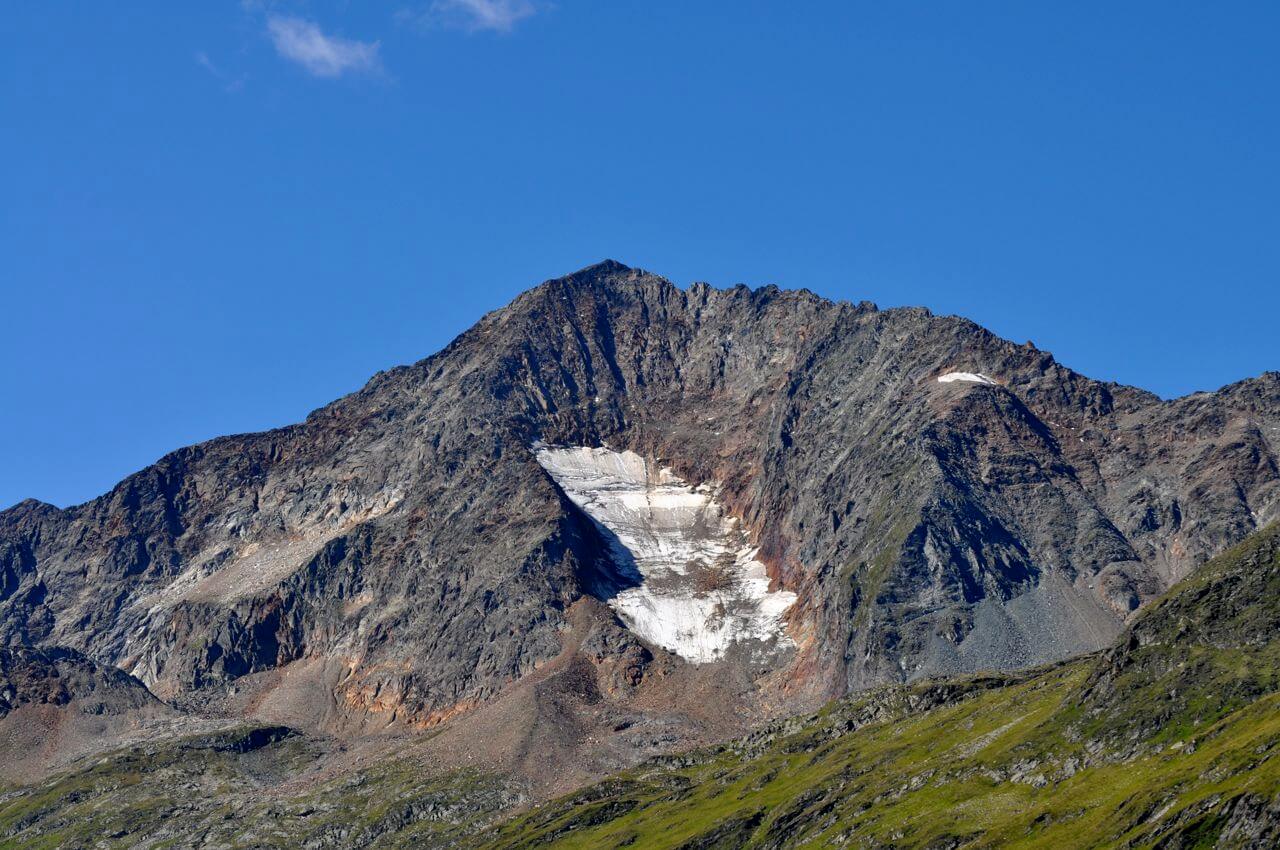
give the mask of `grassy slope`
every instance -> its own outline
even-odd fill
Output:
[[[296,736],[257,745],[247,751],[236,744],[254,731],[247,728],[235,732],[135,747],[102,758],[90,767],[58,776],[38,785],[0,792],[0,848],[177,848],[194,847],[256,848],[413,846],[423,848],[463,846],[465,836],[520,800],[516,791],[500,780],[474,775],[427,776],[411,759],[394,759],[366,771],[307,782],[304,790],[292,790],[288,783],[307,773],[321,755],[315,744]]]
[[[786,724],[763,739],[640,768],[506,823],[490,837],[488,847],[640,848],[889,846],[902,847],[1050,847],[1243,845],[1241,811],[1280,803],[1280,532],[1273,527],[1215,560],[1139,618],[1120,645],[1109,652],[1014,678],[885,690],[836,705],[804,722]]]

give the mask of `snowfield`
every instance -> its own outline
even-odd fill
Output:
[[[997,385],[997,382],[988,376],[981,373],[961,372],[951,372],[938,377],[937,379],[938,383],[969,382],[991,385]]]
[[[634,633],[697,664],[718,660],[735,641],[767,641],[773,646],[792,645],[780,617],[795,600],[793,592],[769,590],[769,577],[734,517],[726,516],[716,499],[716,488],[707,484],[691,486],[667,469],[657,469],[638,454],[601,448],[534,446],[537,460],[568,497],[596,523],[610,544],[612,559],[625,584],[633,582],[607,601]]]

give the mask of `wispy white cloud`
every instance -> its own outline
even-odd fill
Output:
[[[427,22],[474,31],[486,30],[502,32],[509,32],[521,21],[536,14],[543,6],[534,0],[433,0],[423,17]]]
[[[212,74],[220,78],[223,76],[221,72],[204,51],[199,51],[194,54],[196,62]]]
[[[243,88],[248,79],[248,75],[244,73],[233,75],[217,65],[204,51],[197,51],[194,56],[196,62],[223,84],[224,91],[235,92]]]
[[[276,49],[280,55],[300,65],[310,74],[320,77],[337,77],[347,73],[374,72],[380,70],[379,42],[362,42],[324,34],[315,23],[298,17],[273,15],[267,19],[267,28]]]

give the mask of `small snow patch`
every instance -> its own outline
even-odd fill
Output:
[[[977,383],[987,385],[997,385],[996,381],[982,373],[960,372],[950,372],[937,378],[938,383],[967,382]]]

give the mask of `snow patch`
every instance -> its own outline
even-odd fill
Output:
[[[937,378],[938,383],[969,382],[990,385],[997,385],[996,381],[982,373],[960,372],[950,372]]]
[[[611,596],[609,603],[634,633],[697,664],[718,660],[734,642],[753,640],[791,646],[781,617],[797,597],[789,591],[770,591],[767,573],[735,517],[727,516],[716,498],[719,489],[706,483],[693,487],[665,468],[656,468],[635,452],[617,452],[603,448],[533,446],[538,461],[571,500],[599,526],[610,544],[612,559],[623,578],[636,583]]]

